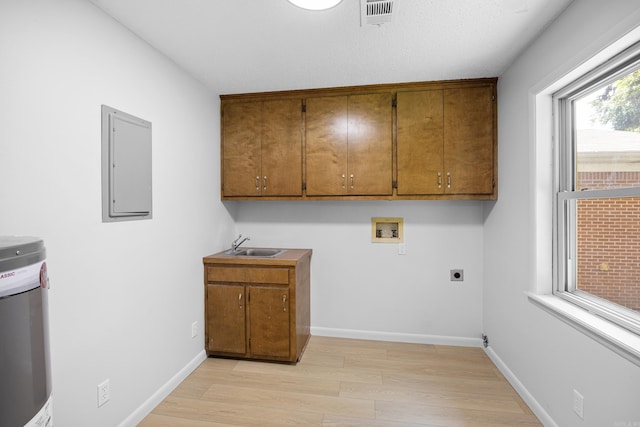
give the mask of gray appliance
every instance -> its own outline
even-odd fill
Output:
[[[52,391],[49,346],[48,303],[48,281],[46,261],[46,251],[42,240],[32,237],[0,236],[0,426],[7,427],[37,426],[42,427],[53,427],[52,406]]]

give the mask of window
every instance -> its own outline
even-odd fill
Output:
[[[556,123],[556,157],[554,236],[555,241],[554,292],[569,301],[640,335],[640,45],[636,45],[556,93],[553,98]]]

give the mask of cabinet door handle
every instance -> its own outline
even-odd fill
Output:
[[[447,174],[447,188],[451,188],[451,175],[448,171]]]
[[[267,176],[264,176],[263,179],[263,190],[266,190],[267,188]]]
[[[442,176],[441,172],[438,172],[437,175],[437,185],[440,190],[442,187]]]
[[[346,176],[345,178],[345,174],[342,174],[341,176],[342,182],[341,180],[342,184],[342,188],[344,189],[346,185],[345,180]]]
[[[241,310],[243,306],[242,305],[242,293],[239,293],[238,298],[238,306]]]
[[[257,175],[255,179],[256,191],[259,191],[260,190],[259,183],[260,177],[258,176]]]
[[[352,190],[354,187],[354,174],[351,174],[350,177],[350,186]]]
[[[287,298],[287,297],[288,296],[284,295],[283,294],[282,303],[283,312],[286,312],[287,310],[286,302]]]

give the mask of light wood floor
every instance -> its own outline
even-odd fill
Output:
[[[138,425],[144,427],[276,426],[488,426],[493,427],[542,426],[537,419],[480,348],[471,348],[398,343],[319,337],[312,337],[301,361],[295,365],[209,358],[200,366]]]

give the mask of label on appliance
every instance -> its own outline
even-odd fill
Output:
[[[48,289],[49,287],[49,281],[46,262],[43,261],[40,268],[39,278],[40,280],[40,286],[44,289]]]
[[[52,403],[53,395],[50,395],[50,397],[42,408],[34,418],[26,424],[25,423],[24,427],[53,427],[52,408]]]
[[[43,281],[48,282],[48,277],[46,271],[46,263],[42,261],[22,268],[0,272],[0,297],[3,297],[27,291],[35,288],[41,286]]]

